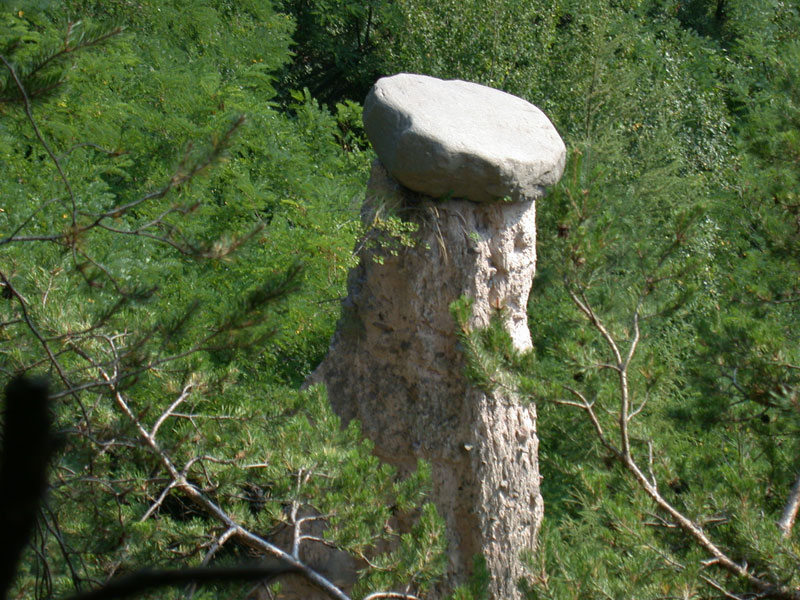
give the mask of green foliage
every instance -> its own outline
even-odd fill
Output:
[[[452,596],[452,600],[487,600],[489,592],[490,574],[483,556],[477,555],[473,561],[473,569],[469,581],[465,584],[457,587]]]
[[[490,3],[448,0],[402,0],[397,3],[401,21],[394,31],[394,42],[389,50],[391,70],[423,73],[444,78],[458,78],[485,84],[519,94],[526,80],[535,85],[546,77],[548,65],[542,59],[550,51],[555,39],[554,33],[562,10],[563,2],[524,2],[516,0],[502,0]]]
[[[451,303],[450,310],[457,327],[462,351],[466,360],[466,376],[488,394],[504,390],[511,390],[518,395],[523,395],[528,402],[534,398],[528,394],[527,377],[521,374],[527,371],[533,357],[530,353],[517,351],[510,336],[505,327],[505,316],[503,311],[497,311],[493,316],[488,326],[480,329],[472,329],[469,324],[472,314],[472,300],[465,296]]]
[[[15,592],[19,598],[62,595],[147,565],[232,564],[248,560],[271,544],[291,547],[292,531],[312,536],[301,545],[327,545],[386,564],[379,583],[423,589],[440,573],[441,525],[430,507],[423,507],[419,527],[406,539],[387,528],[393,504],[412,512],[423,504],[427,468],[403,481],[374,458],[355,424],[343,430],[320,389],[294,390],[327,349],[359,224],[354,213],[369,161],[353,123],[358,108],[344,103],[334,117],[307,94],[298,99],[292,117],[275,110],[275,72],[288,61],[292,21],[263,2],[192,1],[98,3],[76,0],[63,5],[27,7],[0,12],[0,139],[0,286],[0,371],[3,382],[18,373],[47,373],[58,384],[53,400],[61,446],[52,474],[53,489]],[[230,528],[220,514],[268,541],[255,546]],[[210,598],[231,593],[212,586],[199,594]],[[384,558],[377,546],[395,552]]]
[[[280,536],[298,515],[329,514],[328,542],[370,560],[356,594],[408,585],[423,593],[443,569],[441,524],[424,500],[426,466],[401,483],[371,457],[354,426],[342,431],[319,390],[293,391],[325,354],[360,228],[357,209],[370,158],[360,121],[360,101],[376,77],[401,70],[476,81],[525,97],[546,111],[566,140],[570,155],[563,180],[539,205],[538,270],[528,310],[535,348],[517,353],[504,331],[500,312],[485,331],[468,331],[469,300],[453,305],[472,379],[489,391],[506,386],[538,404],[546,517],[527,592],[539,598],[701,598],[762,592],[707,560],[710,554],[660,509],[619,459],[620,379],[610,341],[632,357],[627,365],[630,457],[652,473],[665,500],[700,526],[726,554],[762,580],[797,588],[797,532],[784,538],[775,525],[797,475],[800,299],[799,107],[800,7],[795,0],[460,1],[428,0],[369,1],[285,0],[277,13],[268,2],[226,0],[111,2],[0,2],[0,135],[0,367],[4,381],[18,371],[46,371],[61,382],[57,412],[64,443],[37,548],[51,555],[49,576],[32,554],[18,594],[45,596],[146,563],[199,562],[223,530],[176,488],[163,495],[171,478],[135,427],[158,428],[159,443],[195,486],[256,532]],[[416,242],[413,224],[385,206],[375,209],[372,234],[356,245],[391,255]],[[392,531],[393,507],[419,517],[416,528],[400,537]],[[486,573],[476,566],[476,581],[456,591],[456,598],[483,598]],[[229,541],[212,558],[221,563],[239,561],[251,550]],[[593,402],[596,427],[580,398]],[[136,419],[121,411],[119,393]]]
[[[362,101],[375,79],[385,72],[385,54],[398,25],[396,3],[385,0],[283,0],[279,5],[296,21],[295,45],[293,62],[282,71],[283,86],[290,89],[309,88],[313,96],[332,106],[341,100]]]
[[[362,106],[350,100],[345,100],[344,103],[337,103],[335,107],[337,125],[339,130],[336,136],[339,143],[345,151],[361,150],[365,149],[369,146],[362,122]]]
[[[446,566],[446,542],[443,529],[444,525],[433,504],[424,504],[410,532],[401,534],[396,549],[370,562],[376,567],[358,584],[355,595],[360,595],[410,584],[422,594],[429,592],[431,582],[443,574]]]
[[[746,595],[754,589],[720,568],[701,567],[709,555],[656,506],[600,439],[577,393],[592,403],[599,427],[619,447],[620,386],[606,334],[626,353],[636,343],[628,371],[631,419],[629,429],[632,456],[646,469],[650,460],[662,494],[678,509],[700,523],[722,549],[766,581],[797,589],[796,533],[785,540],[776,525],[797,475],[798,316],[797,125],[797,3],[696,2],[458,3],[407,0],[399,5],[408,24],[391,50],[400,69],[487,83],[526,97],[548,113],[566,140],[570,155],[563,181],[539,204],[538,269],[528,309],[535,348],[525,356],[514,352],[497,319],[483,332],[462,330],[470,377],[488,391],[505,386],[538,403],[542,484],[546,510],[541,553],[534,559],[530,595],[543,598],[706,597],[723,589]],[[467,323],[468,305],[453,306],[458,323]]]
[[[415,247],[419,242],[415,235],[419,228],[417,223],[406,220],[399,216],[391,214],[382,216],[377,210],[372,219],[366,234],[359,243],[359,250],[368,252],[372,260],[381,265],[388,256],[397,257],[403,249]]]

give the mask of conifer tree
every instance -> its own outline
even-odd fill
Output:
[[[367,597],[411,598],[425,590],[441,569],[438,517],[422,503],[426,469],[400,482],[372,456],[355,425],[343,430],[319,388],[301,393],[284,384],[298,381],[328,340],[356,229],[350,206],[365,166],[358,152],[344,153],[336,140],[337,121],[308,97],[294,107],[294,118],[275,109],[272,73],[287,61],[292,22],[263,2],[173,1],[139,7],[126,3],[79,2],[6,6],[0,13],[0,224],[0,338],[2,382],[22,373],[49,375],[57,447],[50,474],[50,487],[29,548],[21,563],[11,597],[59,597],[89,590],[144,567],[226,567],[266,559],[273,572],[289,569],[332,598],[348,598],[341,582],[360,581],[354,593]],[[417,528],[400,539],[387,527],[395,512],[423,511]],[[233,593],[217,582],[156,594],[207,597]],[[259,573],[241,574],[237,594],[246,595]],[[341,561],[311,560],[314,549]],[[116,593],[140,576],[101,593]]]
[[[421,0],[401,3],[405,26],[392,47],[396,69],[483,82],[520,95],[546,110],[564,137],[571,154],[562,183],[539,203],[538,264],[529,310],[535,352],[517,356],[497,328],[464,339],[472,376],[485,386],[510,385],[539,405],[540,456],[546,511],[542,542],[528,587],[532,598],[798,597],[795,511],[800,501],[797,480],[797,304],[796,142],[797,2],[546,2],[452,3]]]

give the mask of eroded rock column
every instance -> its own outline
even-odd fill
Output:
[[[366,131],[381,160],[374,165],[362,214],[367,224],[377,224],[389,214],[417,224],[416,244],[393,253],[383,244],[366,244],[358,267],[351,272],[343,313],[326,359],[312,376],[312,382],[325,382],[333,408],[347,421],[358,418],[380,457],[404,470],[414,468],[419,457],[433,465],[433,499],[447,523],[450,565],[441,594],[467,579],[475,554],[483,554],[492,577],[491,592],[495,599],[517,598],[516,581],[524,575],[520,552],[534,549],[543,512],[539,486],[535,409],[504,393],[487,394],[472,386],[464,377],[464,361],[448,306],[464,294],[474,299],[471,327],[486,326],[492,314],[503,308],[507,327],[518,349],[531,347],[525,309],[535,267],[535,201],[563,172],[565,149],[560,137],[542,112],[519,98],[475,84],[406,74],[380,80],[366,100],[364,115]]]

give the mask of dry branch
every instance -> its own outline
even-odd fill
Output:
[[[589,403],[584,395],[572,388],[565,388],[581,402],[562,401],[558,403],[576,407],[587,413],[603,446],[612,451],[615,457],[632,476],[639,486],[661,510],[670,516],[676,526],[689,536],[711,556],[706,566],[716,565],[745,581],[759,592],[759,597],[780,600],[800,600],[800,590],[767,580],[753,572],[747,565],[736,562],[710,538],[702,526],[685,515],[664,498],[659,491],[652,467],[653,445],[648,445],[648,464],[649,480],[636,461],[630,447],[629,426],[632,418],[641,411],[642,406],[630,413],[628,370],[635,354],[640,337],[639,320],[640,300],[633,314],[633,326],[634,334],[624,358],[618,343],[593,309],[586,295],[582,290],[579,295],[567,285],[567,292],[574,303],[605,341],[615,361],[614,368],[618,373],[618,384],[619,402],[617,424],[621,445],[619,449],[615,448],[605,435],[594,410],[594,403]],[[800,476],[793,489],[779,524],[785,535],[790,531],[800,505]],[[705,581],[719,591],[724,591],[709,579],[704,577]],[[726,597],[738,597],[725,591]]]
[[[781,530],[784,538],[788,538],[791,534],[800,506],[800,474],[790,492],[786,505],[778,522],[778,526]]]

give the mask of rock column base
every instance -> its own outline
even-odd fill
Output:
[[[502,308],[508,330],[518,349],[529,349],[531,344],[527,323],[526,306],[535,267],[535,200],[478,204],[464,200],[437,201],[401,187],[376,161],[368,187],[362,218],[376,226],[389,213],[418,225],[416,247],[392,249],[378,243],[368,243],[362,251],[359,266],[351,272],[341,320],[326,358],[308,382],[326,384],[332,406],[345,422],[358,418],[365,434],[374,442],[376,455],[405,472],[414,468],[421,457],[433,465],[433,500],[447,524],[449,564],[446,579],[434,595],[442,596],[469,578],[475,554],[483,554],[491,576],[490,595],[498,600],[519,598],[515,583],[525,572],[519,554],[534,549],[543,511],[539,487],[535,409],[500,394],[487,395],[466,381],[463,362],[449,305],[464,295],[474,299],[471,327],[486,326],[492,315]],[[367,240],[380,241],[381,231],[379,226]]]

